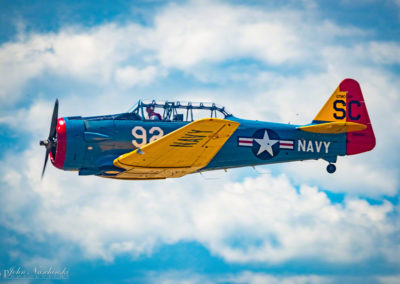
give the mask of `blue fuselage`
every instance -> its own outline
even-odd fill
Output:
[[[238,128],[222,147],[209,164],[199,171],[259,165],[265,164],[314,159],[324,159],[330,162],[335,162],[338,155],[346,155],[346,134],[319,134],[298,130],[296,125],[274,123],[239,119],[231,115],[225,119],[241,123]],[[113,165],[113,161],[121,155],[132,151],[189,123],[181,121],[164,121],[138,120],[126,114],[94,117],[65,117],[66,135],[66,152],[62,170],[79,170],[79,175],[91,175],[110,176],[104,172],[121,171]]]

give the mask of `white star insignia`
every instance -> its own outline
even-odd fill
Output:
[[[271,140],[268,135],[268,133],[266,130],[262,139],[254,139],[260,146],[259,150],[258,151],[257,156],[266,151],[272,156],[273,156],[273,153],[272,146],[276,144],[280,140]]]

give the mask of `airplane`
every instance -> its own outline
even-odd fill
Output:
[[[68,171],[77,171],[81,176],[93,175],[107,178],[131,180],[149,180],[181,177],[188,174],[208,171],[286,162],[323,159],[328,162],[327,173],[334,173],[338,156],[353,155],[372,150],[376,143],[374,134],[360,86],[356,80],[346,78],[339,85],[311,123],[304,125],[296,125],[248,120],[235,117],[224,107],[211,103],[200,103],[161,101],[140,101],[127,112],[117,114],[87,117],[75,116],[58,118],[58,99],[56,100],[51,121],[50,133],[47,139],[39,142],[47,149],[42,174],[43,179],[48,157],[56,168]]]

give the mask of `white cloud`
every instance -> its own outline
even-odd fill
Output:
[[[400,282],[400,275],[394,275],[390,276],[383,276],[379,277],[379,282],[383,284],[395,284]],[[399,4],[400,6],[400,2],[399,0]]]
[[[148,273],[147,278],[150,282],[167,284],[172,283],[192,284],[201,283],[237,283],[258,284],[269,283],[267,284],[283,283],[287,284],[296,283],[318,284],[327,283],[333,283],[333,277],[323,277],[315,275],[291,276],[284,276],[261,273],[255,273],[248,271],[241,272],[236,274],[218,274],[213,276],[197,274],[190,271],[168,271],[159,273],[152,272]]]
[[[359,35],[360,31],[353,28],[343,28],[331,22],[325,21],[318,25],[303,11],[286,9],[266,11],[214,2],[193,1],[182,5],[171,4],[160,10],[154,17],[154,26],[146,27],[130,22],[122,25],[107,24],[91,28],[65,27],[57,33],[39,34],[22,34],[13,42],[9,42],[0,46],[0,65],[5,66],[0,73],[1,82],[0,99],[6,104],[17,102],[26,83],[44,73],[87,82],[101,86],[115,85],[115,83],[127,83],[125,87],[131,87],[139,83],[147,84],[159,75],[165,74],[165,70],[157,70],[160,65],[171,68],[178,68],[186,71],[195,72],[198,65],[238,58],[252,58],[273,65],[309,62],[311,57],[319,56],[318,45],[326,41],[330,42],[336,35],[347,36]],[[309,44],[311,35],[314,43]]]
[[[374,62],[382,64],[400,64],[400,44],[396,42],[386,42],[382,43],[378,42],[371,42],[369,48],[369,54]]]
[[[129,253],[134,257],[151,254],[158,245],[172,244],[182,241],[197,241],[209,249],[211,253],[220,256],[229,262],[248,263],[256,262],[273,264],[306,258],[317,259],[332,263],[353,263],[367,260],[373,257],[382,257],[388,261],[397,263],[396,256],[400,248],[393,238],[398,232],[398,220],[393,220],[390,216],[399,212],[389,201],[377,206],[358,199],[348,199],[342,204],[334,204],[317,188],[303,185],[297,190],[285,175],[273,176],[266,174],[256,178],[247,178],[242,182],[230,182],[231,176],[224,176],[222,180],[204,180],[198,175],[192,175],[179,179],[149,182],[132,182],[100,179],[95,177],[78,177],[75,173],[61,172],[50,166],[43,181],[39,181],[42,162],[42,155],[36,143],[21,155],[13,155],[3,162],[9,166],[1,171],[3,197],[1,201],[1,223],[7,227],[35,238],[49,238],[53,236],[80,247],[87,257],[111,260],[120,254]]]
[[[0,116],[0,123],[6,124],[11,127],[17,130],[22,132],[29,133],[31,140],[33,135],[37,137],[38,134],[43,135],[43,139],[49,133],[50,127],[50,123],[54,105],[47,101],[39,100],[32,105],[28,108],[22,108],[16,111],[14,110],[8,110],[4,116]]]
[[[230,59],[250,58],[259,60],[273,66],[283,64],[293,65],[300,63],[315,64],[312,60],[318,60],[320,54],[319,45],[331,42],[338,36],[344,37],[365,35],[365,32],[353,27],[342,27],[326,20],[317,23],[310,13],[314,8],[300,10],[284,8],[273,8],[261,10],[255,7],[235,6],[214,1],[192,1],[184,5],[170,5],[155,16],[154,29],[150,30],[143,45],[155,51],[156,56],[163,65],[170,67],[176,67],[187,70],[196,69],[197,65],[212,62],[219,62]]]
[[[312,161],[292,163],[282,165],[281,170],[285,172],[289,175],[298,183],[305,183],[313,185],[317,185],[326,190],[333,192],[340,193],[344,192],[351,195],[366,196],[374,198],[378,198],[382,196],[395,196],[398,192],[398,178],[397,169],[377,168],[375,163],[370,163],[367,154],[363,156],[357,156],[339,157],[336,165],[338,170],[332,175],[326,173],[326,169],[328,162],[322,160],[318,161]]]
[[[273,13],[267,13],[243,7],[232,7],[228,5],[208,2],[192,2],[187,5],[180,6],[172,5],[155,17],[155,27],[150,41],[155,45],[151,47],[156,50],[160,61],[166,66],[184,68],[192,66],[200,62],[209,61],[214,62],[235,57],[253,57],[273,63],[281,63],[291,59],[296,61],[302,54],[301,43],[300,39],[289,25],[282,24]],[[281,15],[288,20],[299,15],[288,13]],[[301,47],[296,49],[292,46]]]
[[[131,66],[127,66],[116,70],[115,74],[116,80],[117,83],[129,87],[131,87],[135,85],[146,85],[148,84],[156,78],[158,74],[157,68],[153,66],[149,66],[145,68],[141,69],[136,68]]]
[[[164,272],[156,271],[152,271],[147,273],[146,277],[146,281],[153,283],[168,284],[180,283],[185,284],[208,284],[217,283],[216,279],[211,279],[205,275],[197,274],[191,271],[170,271]]]
[[[239,283],[260,284],[265,283],[274,284],[276,283],[293,284],[297,283],[312,284],[333,283],[334,277],[324,276],[326,277],[315,275],[301,275],[289,276],[271,275],[264,273],[255,273],[248,271],[246,271],[234,276],[228,277],[228,282],[233,283]]]
[[[340,275],[333,275],[329,274],[325,275],[309,274],[301,275],[292,275],[272,274],[248,271],[244,270],[237,273],[231,273],[206,275],[195,273],[191,271],[166,271],[148,272],[146,280],[155,283],[162,283],[166,284],[171,283],[233,283],[260,284],[273,284],[277,283],[284,284],[296,284],[300,283],[315,284],[352,283],[363,283],[367,282],[387,284],[398,283],[399,277],[398,275],[389,276],[373,275],[360,275],[356,276]]]
[[[137,55],[138,51],[134,44],[136,35],[141,32],[142,28],[134,24],[123,26],[110,24],[88,29],[66,28],[56,34],[31,34],[21,37],[15,42],[4,43],[0,48],[0,64],[6,67],[2,69],[0,78],[2,86],[0,93],[0,98],[6,105],[17,101],[25,84],[30,80],[46,72],[52,75],[60,76],[64,78],[73,78],[78,81],[85,81],[96,85],[105,86],[114,81],[114,74],[120,68],[120,64],[133,56]],[[154,65],[143,68],[140,79],[144,79],[147,84],[155,75]]]
[[[323,52],[328,60],[331,60],[333,57],[340,58],[340,63],[347,65],[350,61],[359,65],[364,65],[368,66],[368,64],[387,65],[396,65],[400,63],[400,44],[397,42],[393,42],[363,41],[365,42],[355,44],[349,47],[334,45],[336,46],[329,46],[323,49]],[[333,63],[337,65],[338,61],[335,62],[331,61]]]

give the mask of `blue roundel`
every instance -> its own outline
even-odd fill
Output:
[[[265,160],[270,159],[274,157],[279,153],[280,149],[280,139],[277,133],[272,130],[268,129],[261,129],[256,131],[253,135],[253,143],[252,150],[255,156],[260,159]]]

